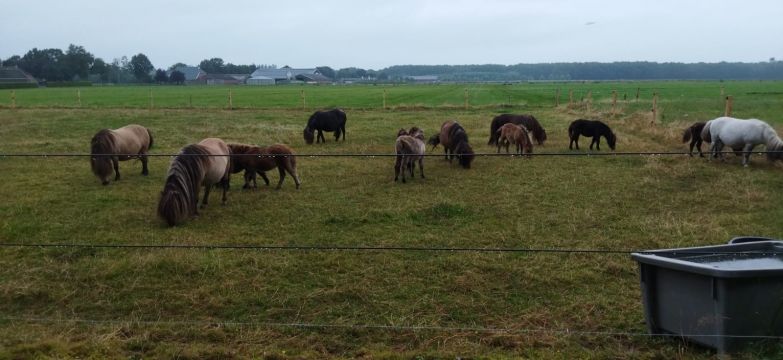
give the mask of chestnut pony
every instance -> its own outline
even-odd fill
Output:
[[[298,190],[300,186],[300,182],[296,168],[296,158],[294,152],[289,146],[282,144],[277,144],[269,146],[258,146],[243,144],[236,144],[232,143],[227,145],[231,152],[231,173],[237,173],[243,170],[245,171],[244,176],[245,183],[243,188],[250,188],[251,179],[253,184],[252,187],[257,189],[256,174],[260,175],[268,186],[270,182],[265,172],[277,167],[279,174],[279,182],[276,189],[280,189],[285,178],[286,170],[293,178]]]

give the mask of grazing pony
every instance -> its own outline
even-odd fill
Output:
[[[312,144],[315,136],[314,134],[317,130],[317,138],[315,138],[316,144],[322,141],[325,142],[323,131],[330,132],[335,132],[335,141],[339,140],[342,133],[343,142],[345,139],[345,126],[347,119],[346,114],[340,109],[333,109],[326,111],[317,111],[311,115],[305,128],[303,133],[304,139],[307,144]]]
[[[704,157],[702,151],[701,146],[704,141],[701,136],[702,131],[706,123],[704,122],[696,122],[689,127],[684,130],[682,137],[682,142],[684,143],[690,141],[689,150],[689,156],[693,156],[694,145],[697,149],[700,157]],[[712,140],[708,139],[705,141],[709,142]]]
[[[506,123],[497,130],[497,153],[500,153],[501,146],[505,146],[506,152],[509,153],[509,144],[515,144],[515,153],[522,154],[526,152],[529,154],[533,152],[533,146],[528,131],[524,126],[511,123]]]
[[[571,123],[568,129],[569,136],[570,138],[569,149],[572,149],[572,145],[575,144],[577,151],[579,148],[578,143],[578,139],[580,135],[593,138],[590,145],[590,151],[595,143],[596,149],[600,151],[600,137],[604,136],[611,150],[615,150],[616,136],[609,127],[601,121],[578,119]]]
[[[91,140],[91,157],[90,157],[92,172],[100,179],[103,185],[108,185],[109,181],[109,177],[113,168],[115,175],[115,181],[120,180],[120,175],[118,162],[136,158],[140,159],[142,163],[142,175],[148,175],[148,160],[147,156],[148,150],[153,146],[153,138],[149,129],[139,125],[131,124],[115,130],[107,129],[103,129],[93,136]]]
[[[763,144],[766,146],[767,155],[768,160],[772,161],[777,160],[783,160],[783,142],[772,127],[765,122],[757,119],[739,119],[728,117],[720,117],[707,122],[701,134],[703,139],[710,139],[712,144],[710,151],[711,152],[710,159],[717,157],[723,159],[721,151],[724,145],[729,146],[736,153],[743,155],[742,166],[748,166],[750,154],[756,145]]]
[[[425,136],[422,130],[417,127],[413,127],[407,131],[403,129],[398,130],[398,135],[395,146],[396,153],[395,170],[395,182],[402,173],[402,183],[406,182],[405,171],[409,171],[411,179],[414,177],[415,162],[418,161],[421,178],[425,178],[423,168],[423,161],[426,148],[424,141]]]
[[[230,160],[230,150],[223,140],[215,138],[207,138],[198,143],[185,146],[181,151],[171,162],[166,180],[158,206],[158,215],[165,220],[170,227],[180,224],[189,217],[198,215],[197,208],[200,186],[204,187],[204,195],[201,206],[203,209],[207,204],[210,191],[213,186],[219,184],[223,187],[222,203],[225,205],[231,167]]]
[[[488,145],[497,145],[498,135],[497,131],[506,123],[512,123],[518,125],[522,125],[530,132],[531,132],[538,145],[543,145],[543,144],[547,138],[545,131],[538,121],[534,116],[530,115],[501,114],[493,118],[491,125]]]
[[[237,173],[243,170],[245,171],[244,176],[245,183],[243,188],[250,188],[250,182],[252,179],[252,188],[257,188],[256,178],[256,174],[260,175],[268,186],[270,182],[265,172],[277,167],[279,174],[279,182],[276,189],[280,189],[284,180],[286,171],[293,177],[297,190],[300,186],[300,182],[296,168],[296,158],[292,149],[286,145],[282,144],[277,144],[265,147],[242,144],[233,144],[227,144],[231,152],[231,173]]]
[[[448,120],[442,124],[437,143],[444,145],[445,158],[451,162],[451,156],[456,156],[460,165],[464,168],[470,168],[472,162],[475,156],[472,148],[469,144],[467,134],[462,126],[454,120]]]

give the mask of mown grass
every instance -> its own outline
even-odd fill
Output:
[[[445,252],[284,251],[1,248],[0,257],[0,357],[179,357],[190,358],[265,357],[270,358],[383,357],[710,358],[710,351],[675,340],[630,336],[584,335],[577,332],[645,332],[636,266],[627,255]],[[175,228],[167,228],[154,212],[169,157],[152,157],[149,177],[141,176],[139,162],[121,163],[122,179],[103,188],[90,172],[87,158],[1,158],[0,242],[27,243],[261,245],[566,248],[629,250],[719,244],[736,235],[783,236],[783,194],[779,191],[782,166],[755,156],[750,168],[742,168],[736,158],[720,164],[686,156],[652,157],[591,157],[477,158],[472,169],[464,170],[435,157],[425,159],[425,179],[415,178],[405,185],[393,182],[392,158],[298,157],[302,189],[297,191],[289,177],[281,190],[242,191],[235,176],[227,205],[221,206],[216,195],[200,217]],[[416,125],[432,135],[443,120],[456,118],[467,128],[476,151],[495,152],[486,145],[489,120],[500,111],[531,111],[528,107],[489,106],[464,110],[435,102],[436,108],[349,110],[346,142],[306,146],[300,136],[309,111],[294,109],[55,109],[37,108],[0,111],[0,153],[84,153],[97,129],[138,122],[154,130],[157,154],[168,154],[208,136],[257,144],[288,143],[299,153],[391,153],[396,129]],[[567,151],[567,122],[578,117],[602,117],[618,132],[618,151],[679,151],[685,148],[678,137],[693,117],[667,118],[664,124],[650,126],[647,111],[624,108],[622,114],[584,113],[584,108],[541,107],[532,110],[548,131],[549,141],[535,152]],[[268,323],[449,327],[463,330],[400,330],[369,328],[307,328],[272,326]],[[671,83],[690,96],[703,99],[715,84]],[[774,356],[774,350],[752,349],[738,357]],[[763,114],[776,108],[779,117],[780,99],[758,107]],[[702,101],[689,114],[716,112]],[[480,332],[469,328],[503,328],[511,332]],[[525,332],[532,329],[569,330],[573,333]],[[781,84],[763,83],[761,92]],[[765,117],[737,107],[748,116]]]

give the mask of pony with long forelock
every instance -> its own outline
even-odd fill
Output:
[[[701,147],[703,142],[705,141],[701,136],[702,131],[706,123],[707,122],[696,122],[684,130],[682,137],[682,142],[685,143],[690,141],[689,150],[689,156],[693,157],[693,150],[695,146],[698,151],[699,156],[704,157]],[[707,138],[706,142],[710,142],[712,140]]]
[[[603,136],[606,140],[611,150],[615,150],[616,140],[616,136],[612,131],[609,126],[602,122],[597,120],[589,120],[579,119],[574,121],[569,125],[568,132],[570,140],[569,149],[572,149],[572,145],[576,144],[576,149],[579,150],[578,142],[579,136],[592,137],[590,148],[592,150],[594,144],[597,150],[600,150],[600,137]]]
[[[243,188],[251,188],[250,183],[252,180],[252,188],[257,188],[256,178],[256,174],[260,175],[268,187],[270,182],[265,172],[271,170],[276,167],[279,172],[279,181],[276,189],[280,189],[284,181],[287,171],[293,178],[298,190],[300,187],[300,180],[297,174],[296,165],[296,157],[294,151],[288,146],[284,144],[277,144],[269,146],[257,146],[251,145],[230,143],[228,146],[231,152],[231,173],[237,173],[244,170],[244,178],[245,182]]]
[[[529,131],[524,126],[511,123],[506,123],[497,130],[497,153],[500,153],[501,146],[505,146],[506,153],[509,153],[509,148],[510,144],[515,144],[515,153],[522,154],[526,153],[531,154],[533,151],[533,146],[529,135]]]
[[[326,111],[316,111],[311,115],[303,132],[303,137],[307,144],[312,144],[314,140],[318,143],[323,141],[325,143],[323,131],[330,132],[334,132],[335,141],[339,141],[341,135],[344,142],[346,132],[345,128],[347,117],[344,111],[340,109],[333,109]],[[317,130],[317,138],[315,133]]]
[[[468,141],[468,136],[465,130],[460,124],[453,120],[447,120],[442,125],[437,138],[431,137],[428,143],[433,144],[433,149],[439,144],[443,145],[446,160],[451,162],[452,157],[456,157],[459,163],[462,167],[467,169],[471,167],[471,164],[475,157],[474,152]]]
[[[119,165],[118,162],[133,159],[140,159],[142,163],[142,175],[148,175],[148,159],[147,154],[153,143],[153,138],[150,130],[142,126],[134,124],[131,124],[114,130],[110,129],[102,129],[95,134],[91,140],[91,155],[90,159],[92,172],[100,179],[103,185],[109,185],[109,177],[113,168],[115,175],[115,181],[120,179]]]
[[[532,136],[536,141],[538,145],[543,145],[547,137],[546,132],[539,122],[534,116],[526,114],[522,115],[510,114],[502,114],[495,117],[491,122],[490,135],[488,145],[497,145],[498,136],[497,132],[501,127],[507,123],[524,126],[532,135]]]
[[[420,174],[421,178],[425,178],[423,167],[423,161],[426,150],[426,146],[424,142],[425,137],[422,130],[414,126],[409,130],[399,129],[397,139],[395,145],[396,156],[395,165],[395,182],[402,173],[402,182],[406,183],[406,177],[405,172],[408,171],[411,178],[414,178],[415,163],[418,162],[420,170]]]
[[[198,143],[185,146],[181,151],[171,162],[166,180],[158,206],[158,214],[170,227],[180,224],[190,217],[198,215],[198,202],[200,187],[204,186],[204,195],[201,205],[202,209],[207,205],[210,191],[213,186],[218,185],[223,188],[222,203],[225,204],[227,199],[226,194],[228,187],[231,167],[230,160],[230,150],[223,140],[216,138],[207,138]]]
[[[722,147],[727,146],[732,149],[735,153],[743,155],[742,165],[747,167],[749,164],[749,159],[752,151],[755,146],[762,144],[766,146],[767,155],[768,161],[783,160],[783,142],[774,129],[764,121],[756,119],[740,119],[728,117],[720,117],[707,122],[702,131],[701,136],[703,140],[710,139],[712,144],[710,150],[710,159],[718,157],[723,160]]]

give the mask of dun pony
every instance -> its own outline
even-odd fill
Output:
[[[543,145],[547,138],[545,130],[534,116],[529,115],[502,114],[495,117],[491,122],[490,135],[488,145],[496,145],[498,138],[497,130],[505,124],[508,123],[512,123],[518,125],[523,125],[532,135],[532,136],[536,141],[538,145]]]
[[[226,192],[228,187],[230,172],[230,151],[227,145],[221,139],[213,138],[207,138],[198,143],[185,146],[177,156],[172,160],[158,206],[158,214],[170,227],[180,224],[190,217],[198,215],[198,202],[200,187],[204,186],[204,195],[201,206],[202,208],[206,206],[211,188],[216,185],[221,185],[223,189],[222,204],[226,202]]]
[[[300,180],[297,174],[296,165],[296,158],[292,149],[288,146],[284,144],[277,144],[269,146],[256,146],[244,144],[227,144],[231,152],[231,173],[237,173],[244,170],[244,178],[245,182],[243,188],[250,188],[250,182],[252,181],[252,187],[257,189],[256,174],[260,175],[268,186],[270,182],[265,172],[277,167],[279,174],[279,182],[276,189],[280,189],[285,178],[285,173],[288,172],[293,178],[298,190],[300,186]]]
[[[722,150],[724,145],[743,155],[742,166],[748,166],[751,152],[755,146],[762,144],[766,146],[767,156],[768,160],[772,161],[777,160],[783,160],[783,142],[772,127],[764,121],[756,119],[739,119],[728,117],[722,117],[707,121],[701,134],[703,139],[709,138],[712,144],[710,151],[711,152],[710,159],[717,157],[722,158]]]
[[[399,129],[397,139],[395,145],[396,154],[395,167],[395,181],[398,180],[400,173],[402,174],[402,182],[406,183],[406,170],[410,173],[410,177],[414,178],[414,172],[415,164],[418,160],[421,178],[425,178],[423,167],[423,161],[426,148],[424,141],[425,136],[422,130],[417,127],[413,127],[407,131],[403,129]]]
[[[706,123],[704,122],[696,122],[689,127],[684,130],[682,137],[682,142],[684,143],[690,141],[689,150],[689,156],[693,156],[693,150],[695,146],[698,151],[699,157],[704,157],[702,151],[701,146],[704,141],[701,136],[702,131]],[[708,139],[705,141],[709,142],[712,140]]]
[[[326,111],[317,111],[311,115],[305,128],[303,133],[304,139],[307,144],[312,144],[315,138],[316,144],[322,141],[325,142],[323,131],[330,132],[335,132],[335,141],[339,140],[341,135],[344,142],[345,139],[345,127],[347,119],[345,112],[340,109],[334,109]],[[315,135],[315,131],[317,131],[317,138]]]
[[[90,159],[92,172],[100,179],[103,185],[109,185],[109,177],[113,168],[115,175],[115,181],[120,180],[119,161],[124,161],[135,158],[140,159],[142,163],[142,175],[148,175],[148,159],[147,154],[153,143],[153,138],[149,129],[139,125],[131,124],[115,130],[109,129],[103,129],[96,133],[91,140],[91,155]]]
[[[609,126],[598,120],[589,120],[579,119],[572,122],[568,129],[569,136],[570,140],[569,147],[570,150],[575,143],[577,151],[579,149],[578,142],[579,136],[592,137],[590,148],[592,150],[594,144],[597,150],[600,150],[600,137],[604,136],[611,150],[615,150],[616,140],[616,136],[609,127]]]
[[[468,135],[462,126],[454,120],[448,120],[442,124],[438,139],[438,143],[443,144],[446,159],[450,161],[452,156],[455,156],[458,160],[459,164],[464,168],[470,168],[475,155],[473,150],[468,141]]]
[[[497,153],[500,153],[501,146],[505,146],[506,153],[509,153],[509,144],[515,144],[515,152],[519,154],[527,153],[529,154],[533,152],[533,146],[528,131],[524,126],[511,123],[506,123],[497,130]]]

